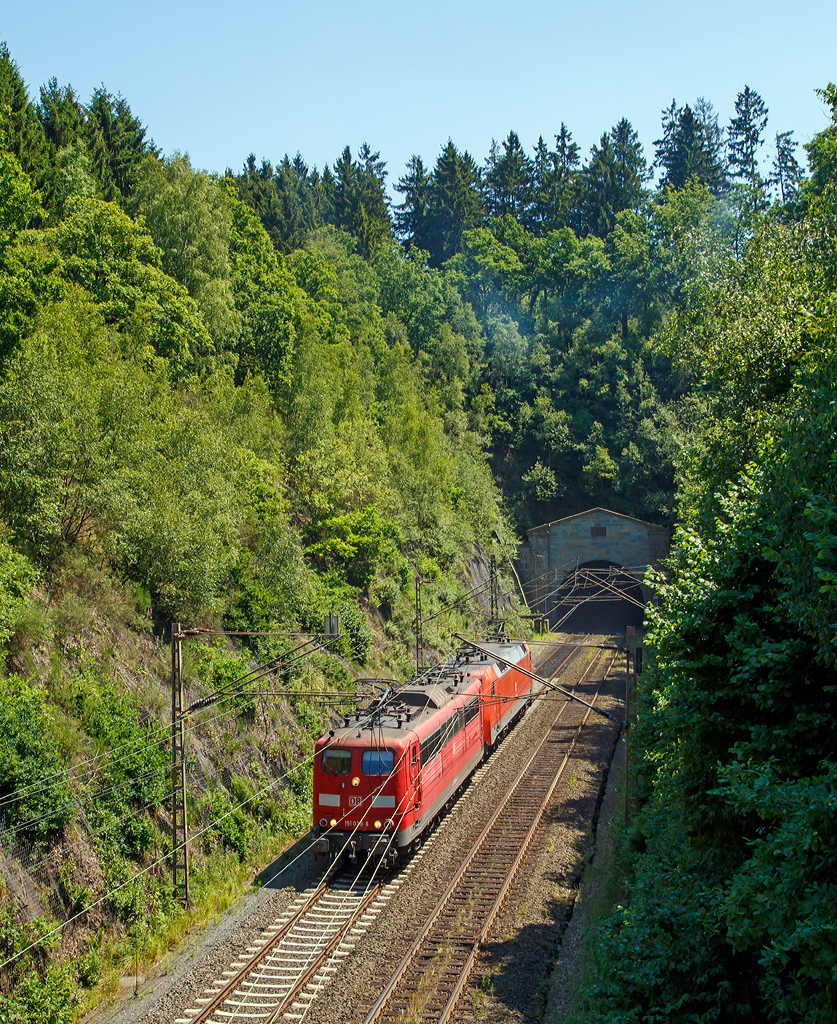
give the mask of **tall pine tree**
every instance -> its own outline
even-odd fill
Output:
[[[605,237],[614,228],[617,214],[624,209],[641,210],[645,194],[644,186],[650,175],[637,134],[628,120],[623,118],[609,133],[602,136],[598,147],[592,147],[590,160],[582,172],[580,212],[582,233]]]
[[[380,160],[378,152],[372,152],[368,144],[364,143],[359,151],[357,162],[352,157],[350,147],[346,146],[339,159],[334,165],[334,180],[332,192],[332,217],[334,225],[357,238],[358,252],[366,258],[370,257],[391,230],[385,186],[386,171],[384,162]]]
[[[450,139],[438,158],[431,177],[428,206],[428,230],[427,234],[432,265],[438,266],[461,250],[463,232],[481,225],[484,219],[480,169],[467,151],[460,154]]]
[[[655,141],[656,153],[655,165],[663,171],[659,184],[660,188],[682,189],[691,179],[707,185],[716,196],[721,195],[725,187],[725,173],[719,157],[716,139],[717,118],[709,112],[710,123],[706,124],[688,104],[684,107],[678,108],[674,99],[669,109],[663,111],[663,137]]]
[[[759,171],[759,151],[764,142],[763,135],[768,119],[768,110],[760,95],[746,85],[744,91],[738,94],[735,105],[736,116],[731,119],[728,131],[728,157],[731,176],[740,179],[747,184],[758,187],[763,183]]]
[[[127,202],[138,180],[142,163],[147,154],[158,156],[159,152],[150,140],[145,139],[147,130],[133,114],[126,100],[120,95],[114,97],[103,86],[95,90],[87,111],[85,126],[93,173],[100,185],[100,192],[107,201]]]
[[[406,174],[399,178],[395,188],[404,198],[402,203],[396,205],[394,216],[396,233],[408,249],[417,248],[425,250],[429,248],[428,229],[428,208],[430,184],[430,177],[425,168],[421,157],[413,155],[408,162]]]
[[[795,156],[797,144],[794,140],[792,130],[781,133],[776,133],[775,138],[776,153],[769,178],[769,183],[776,188],[779,198],[783,204],[792,204],[798,197],[799,189],[803,176],[802,169]]]
[[[549,150],[541,136],[535,151],[534,170],[534,191],[531,222],[533,230],[539,234],[569,226],[578,229],[575,208],[578,198],[580,151],[566,125],[562,122],[559,133],[554,136],[556,144],[555,150]]]
[[[12,58],[5,42],[0,42],[0,130],[4,139],[0,144],[17,158],[22,168],[29,176],[35,188],[43,190],[50,175],[51,167],[49,146],[34,105],[30,102],[27,90],[16,63]]]
[[[533,163],[526,153],[516,132],[510,131],[502,146],[502,150],[493,142],[483,177],[483,186],[486,211],[489,216],[498,217],[511,216],[524,225],[528,221],[534,189]]]

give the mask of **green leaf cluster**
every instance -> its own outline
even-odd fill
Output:
[[[816,203],[801,228],[765,220],[738,253],[710,254],[706,272],[670,326],[667,341],[705,389],[703,416],[694,420],[683,480],[686,523],[677,534],[673,557],[656,582],[660,603],[649,610],[654,668],[644,676],[637,735],[642,755],[643,808],[634,825],[630,895],[603,926],[597,944],[599,962],[592,988],[579,1007],[585,1023],[629,1020],[824,1021],[834,1018],[835,926],[837,711],[837,471],[833,284],[819,259],[829,233]]]

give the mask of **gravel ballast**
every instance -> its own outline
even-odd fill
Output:
[[[593,851],[595,825],[616,737],[616,726],[593,714],[573,752],[521,869],[494,924],[493,933],[472,974],[472,986],[456,1017],[484,1022],[541,1021],[546,1007],[550,978],[573,907],[581,874]],[[430,908],[453,875],[460,857],[471,844],[519,769],[520,762],[557,711],[555,695],[536,702],[482,768],[410,864],[406,882],[395,891],[383,911],[306,1014],[306,1024],[341,1024],[362,1019],[382,974],[395,968]],[[131,999],[100,1019],[119,1024],[169,1024],[182,1014],[290,904],[318,880],[323,868],[314,868],[310,855],[305,855],[273,884],[240,899],[218,924],[206,930],[175,963],[170,973],[147,982],[138,999]],[[615,712],[621,705],[624,680],[617,672],[601,687],[600,705]],[[562,675],[562,685],[572,684],[595,652],[581,652]],[[599,669],[581,692],[592,698]]]

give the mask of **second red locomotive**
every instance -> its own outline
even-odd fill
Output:
[[[480,645],[483,651],[463,648],[444,663],[395,692],[390,691],[369,709],[345,719],[344,724],[317,741],[314,764],[314,854],[334,857],[346,852],[353,861],[359,853],[386,857],[392,864],[423,835],[426,829],[524,708],[532,692],[531,657],[527,643],[500,638]]]

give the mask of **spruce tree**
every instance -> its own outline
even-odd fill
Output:
[[[481,190],[481,173],[473,158],[467,151],[461,154],[450,139],[437,160],[430,182],[428,208],[428,246],[431,256],[430,263],[437,267],[461,250],[463,232],[478,226],[483,222],[484,214]]]
[[[651,172],[646,163],[638,136],[627,119],[622,119],[609,133],[602,136],[598,147],[592,147],[590,160],[582,172],[580,212],[582,233],[604,237],[614,228],[617,214],[622,210],[631,209],[638,212],[642,207],[645,193],[644,188]]]
[[[516,132],[511,131],[503,143],[501,152],[494,142],[483,176],[483,186],[486,211],[489,216],[497,217],[512,216],[521,224],[527,223],[532,203],[534,188],[534,169],[532,161],[525,152]]]
[[[273,166],[269,160],[264,159],[257,165],[255,154],[250,153],[243,167],[241,174],[234,179],[240,199],[255,212],[275,247],[283,252],[285,244],[284,223],[276,188],[276,184]]]
[[[619,192],[617,199],[618,210],[631,209],[638,212],[642,205],[645,186],[652,174],[652,170],[647,165],[638,134],[627,119],[623,117],[611,131],[611,141],[615,162],[616,176]]]
[[[47,140],[54,151],[74,145],[83,137],[86,119],[84,106],[70,85],[62,88],[58,86],[57,79],[53,76],[46,86],[40,87],[40,101],[37,108],[37,113]]]
[[[616,201],[618,191],[616,164],[609,134],[605,133],[601,137],[599,145],[592,146],[590,159],[582,172],[580,214],[582,233],[605,237],[614,227],[617,210]]]
[[[406,174],[399,178],[395,188],[404,198],[403,202],[396,205],[394,217],[396,232],[408,249],[417,248],[425,250],[429,248],[427,233],[428,227],[428,209],[430,177],[425,168],[421,157],[413,155],[408,162]]]
[[[138,118],[133,115],[127,102],[121,95],[113,96],[103,87],[96,89],[86,111],[85,127],[93,172],[99,183],[102,196],[109,201],[127,202],[139,177],[141,165],[147,153],[158,157],[159,152],[150,140],[146,140],[146,129]]]
[[[357,162],[352,157],[350,147],[346,146],[334,167],[334,181],[332,199],[332,212],[333,222],[337,227],[350,233],[357,239],[359,253],[366,258],[370,257],[381,242],[391,231],[385,187],[385,163],[379,159],[379,152],[372,152],[368,144],[364,143],[359,150]]]
[[[283,252],[290,252],[301,247],[309,233],[318,225],[315,203],[311,188],[308,167],[298,152],[292,161],[287,154],[276,168],[274,179],[278,220],[277,227],[278,243],[277,247]]]
[[[736,116],[731,119],[728,131],[728,157],[731,176],[742,180],[749,185],[758,186],[762,184],[758,163],[758,153],[764,141],[762,136],[768,120],[768,110],[759,94],[746,85],[744,91],[738,94],[735,105]]]
[[[22,168],[29,176],[35,189],[44,189],[51,171],[49,147],[34,105],[30,102],[25,84],[5,42],[0,42],[0,131],[3,137],[2,146],[17,158]]]
[[[703,132],[706,155],[706,184],[714,196],[720,197],[729,190],[728,172],[724,151],[724,134],[718,122],[718,115],[711,102],[703,97],[698,97],[694,106],[694,112]]]
[[[656,160],[655,165],[664,171],[659,183],[660,188],[682,189],[692,179],[707,185],[716,196],[723,193],[725,186],[725,174],[718,155],[720,143],[718,138],[717,117],[705,100],[699,100],[694,110],[688,105],[679,109],[673,99],[671,106],[662,112],[663,137],[655,141]],[[702,109],[702,116],[698,114],[698,103]]]

